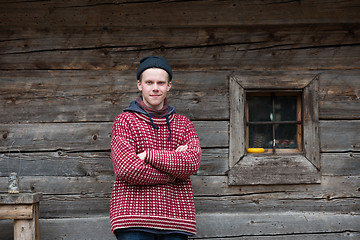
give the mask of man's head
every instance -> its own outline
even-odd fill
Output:
[[[137,77],[138,79],[137,84],[138,88],[142,93],[143,100],[146,105],[154,109],[160,110],[164,106],[164,102],[168,92],[173,84],[171,84],[172,74],[171,68],[166,59],[160,57],[146,57],[141,60],[137,72]]]

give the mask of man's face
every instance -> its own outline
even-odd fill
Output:
[[[165,98],[166,98],[167,94],[171,87],[171,83],[169,79],[168,73],[164,70],[159,68],[149,68],[144,71],[141,76],[137,83],[138,88],[142,93],[144,103],[149,107],[154,109],[159,110],[163,107]]]

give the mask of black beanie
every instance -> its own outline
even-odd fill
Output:
[[[144,71],[149,68],[160,68],[164,70],[168,73],[169,77],[169,81],[173,80],[172,79],[172,71],[171,67],[166,59],[162,57],[156,56],[147,56],[149,57],[145,57],[140,60],[140,65],[138,66],[137,73],[137,80],[140,80],[140,76],[142,73]]]

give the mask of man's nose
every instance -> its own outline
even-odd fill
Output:
[[[158,91],[158,84],[154,83],[153,85],[153,89],[151,90],[155,91]]]

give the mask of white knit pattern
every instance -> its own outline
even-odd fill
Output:
[[[200,166],[201,150],[199,139],[194,127],[190,120],[184,116],[177,114],[171,115],[169,119],[171,128],[171,141],[169,141],[169,131],[165,118],[153,118],[154,124],[160,128],[155,130],[151,125],[148,116],[131,112],[124,112],[116,117],[113,127],[111,146],[111,156],[116,177],[112,193],[110,214],[112,230],[130,227],[144,227],[160,229],[185,231],[196,234],[195,211],[193,193],[190,176],[196,172]],[[173,151],[179,146],[187,144],[187,151],[179,152]],[[144,162],[136,155],[144,151],[148,154]]]

